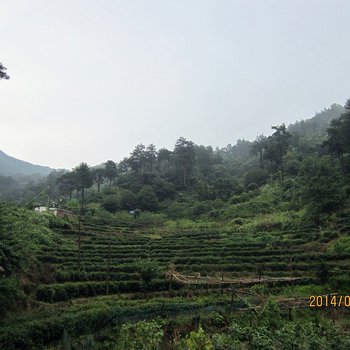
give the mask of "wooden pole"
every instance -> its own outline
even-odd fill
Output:
[[[173,276],[171,273],[170,279],[169,286],[168,290],[171,291],[172,285]]]
[[[232,286],[231,285],[231,290],[232,290],[231,294],[230,309],[230,314],[232,313],[233,305],[234,294],[234,290]]]
[[[110,247],[111,243],[109,238],[108,247],[108,252],[107,269],[107,275],[106,280],[107,284],[106,285],[106,295],[109,295],[109,288],[110,272]]]
[[[79,214],[78,221],[78,269],[80,272],[81,266],[81,219]]]

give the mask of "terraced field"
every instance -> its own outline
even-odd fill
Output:
[[[240,278],[273,277],[300,277],[299,283],[308,283],[317,281],[321,263],[325,263],[332,276],[348,275],[350,268],[350,253],[327,253],[328,244],[341,232],[348,232],[348,220],[344,217],[339,224],[339,231],[323,231],[313,227],[305,227],[299,230],[250,233],[236,233],[222,228],[181,231],[175,233],[151,234],[132,229],[120,230],[94,229],[88,225],[82,225],[80,230],[61,230],[63,240],[53,249],[44,248],[40,254],[40,261],[50,271],[49,278],[36,289],[33,296],[39,307],[25,316],[10,318],[2,325],[0,333],[0,343],[7,344],[7,349],[20,348],[23,334],[35,344],[56,341],[60,338],[64,329],[68,329],[73,336],[95,331],[110,321],[147,317],[162,314],[166,315],[183,313],[232,306],[232,301],[227,285],[219,286],[208,283],[196,286],[183,284],[178,281],[167,278],[165,272],[172,269],[184,275],[199,276],[207,276],[229,280]],[[152,281],[146,286],[141,283],[136,260],[141,258],[157,261],[163,271],[162,275]],[[11,325],[15,323],[18,325],[15,332]],[[239,305],[239,301],[235,301],[235,306]]]
[[[112,232],[108,233],[95,232],[82,228],[80,235],[73,231],[63,232],[67,243],[52,250],[44,250],[40,258],[42,262],[51,264],[55,270],[56,283],[42,284],[37,291],[37,300],[53,302],[82,297],[116,293],[137,292],[141,290],[140,280],[134,261],[139,258],[156,260],[165,271],[171,266],[181,273],[190,275],[194,273],[204,276],[227,278],[258,276],[300,277],[307,279],[315,279],[321,262],[326,263],[330,269],[337,267],[338,273],[344,273],[349,271],[350,254],[329,253],[325,252],[328,242],[334,238],[334,232],[322,232],[315,228],[306,228],[295,231],[264,232],[245,234],[213,229],[203,229],[195,231],[186,231],[156,236],[132,232],[124,233]],[[164,291],[169,289],[169,281],[163,278],[153,281],[149,287],[149,291]],[[172,288],[182,287],[173,283]],[[80,239],[80,260],[78,243]]]

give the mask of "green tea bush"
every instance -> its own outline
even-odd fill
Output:
[[[181,350],[212,350],[213,348],[212,342],[208,334],[205,332],[201,326],[199,326],[197,331],[192,331],[186,338],[179,341],[177,345],[178,349]]]
[[[52,303],[60,301],[65,301],[76,298],[85,297],[91,297],[99,295],[105,295],[107,290],[107,281],[101,282],[93,281],[95,282],[68,282],[60,284],[40,285],[36,291],[36,299],[42,301]],[[109,294],[123,293],[127,293],[145,291],[164,291],[168,289],[168,282],[161,279],[154,279],[149,281],[147,285],[141,284],[139,280],[117,281],[119,282],[110,281],[108,284]],[[173,280],[172,287],[174,289],[178,289],[182,287],[182,285]]]
[[[156,350],[160,349],[160,347],[164,332],[163,332],[161,324],[158,322],[153,320],[151,321],[140,321],[134,324],[129,323],[123,324],[119,330],[118,335],[117,343],[115,348],[119,350]]]
[[[19,279],[15,277],[0,277],[0,319],[4,316],[7,311],[11,309],[17,304],[25,300],[25,296],[23,291],[20,285]]]

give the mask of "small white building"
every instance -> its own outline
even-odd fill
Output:
[[[46,207],[48,206],[42,205],[38,206],[36,206],[35,205],[34,210],[39,212],[43,212],[47,211],[48,208]]]

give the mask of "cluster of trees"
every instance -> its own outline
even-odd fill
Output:
[[[233,203],[237,203],[237,195],[247,199],[246,194],[259,193],[259,188],[269,182],[283,186],[284,197],[279,200],[289,202],[292,210],[304,207],[314,208],[312,216],[333,211],[342,206],[346,197],[350,165],[349,158],[350,149],[349,102],[345,107],[334,105],[324,110],[311,119],[298,122],[287,127],[283,124],[272,127],[273,133],[269,136],[259,135],[255,141],[240,140],[234,145],[229,145],[221,149],[196,144],[192,141],[182,137],[177,140],[172,150],[164,148],[157,150],[154,144],[146,146],[142,144],[137,145],[128,156],[118,163],[110,160],[98,167],[89,167],[86,163],[82,163],[69,172],[56,171],[52,173],[43,181],[29,184],[22,192],[9,177],[0,179],[0,183],[8,184],[0,192],[0,196],[10,196],[26,204],[47,186],[50,199],[56,201],[63,197],[63,204],[73,202],[78,206],[77,201],[87,208],[92,205],[111,212],[140,209],[144,211],[163,212],[172,218],[186,217],[195,218],[204,215],[214,218],[220,217],[220,212]],[[5,192],[7,187],[14,190]]]
[[[84,205],[85,193],[85,189],[91,187],[95,182],[97,187],[97,191],[100,192],[101,185],[103,184],[106,179],[109,181],[109,187],[111,187],[113,181],[117,175],[117,170],[116,163],[110,160],[105,163],[104,168],[97,167],[99,168],[92,169],[85,163],[83,162],[72,171],[68,172],[57,178],[56,182],[62,195],[68,194],[71,201],[72,199],[72,194],[75,189],[77,194],[77,199],[79,199],[79,191],[81,194],[81,200],[82,208]]]
[[[157,151],[154,145],[145,146],[141,144],[137,145],[130,155],[117,164],[110,160],[105,163],[104,168],[91,168],[84,162],[71,171],[59,176],[56,182],[61,194],[72,200],[72,195],[75,190],[78,198],[84,206],[85,196],[85,189],[94,187],[90,192],[89,201],[99,202],[107,210],[113,212],[119,209],[129,210],[138,208],[142,210],[154,211],[166,207],[174,200],[183,201],[184,197],[191,196],[197,200],[213,200],[217,199],[226,200],[236,191],[242,191],[237,181],[224,164],[223,159],[212,147],[199,146],[181,136],[177,141],[172,151],[164,148]]]
[[[188,185],[189,177],[193,169],[196,155],[195,150],[195,144],[181,136],[177,141],[173,151],[163,148],[157,151],[155,146],[151,144],[147,147],[142,144],[137,145],[131,153],[130,157],[126,158],[119,164],[121,172],[125,174],[131,172],[138,177],[139,184],[145,180],[143,174],[161,173],[170,175],[169,172],[172,172],[172,177],[177,184],[185,187]]]

